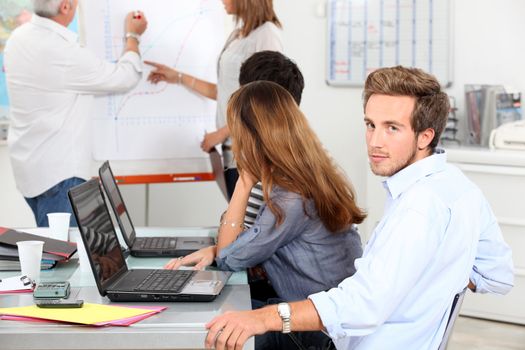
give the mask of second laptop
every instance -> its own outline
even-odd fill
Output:
[[[101,182],[121,231],[123,239],[129,248],[131,255],[139,257],[173,257],[184,256],[198,250],[215,244],[214,238],[210,237],[178,237],[168,236],[146,237],[137,237],[134,227],[108,161],[105,161],[99,169],[99,174]]]

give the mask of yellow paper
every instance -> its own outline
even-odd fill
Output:
[[[82,308],[57,308],[53,309],[47,308],[40,308],[35,305],[26,307],[4,308],[0,308],[0,314],[7,315],[30,317],[59,321],[91,325],[103,322],[113,321],[145,314],[151,312],[152,310],[97,304],[93,304],[85,303]]]

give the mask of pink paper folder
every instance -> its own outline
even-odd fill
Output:
[[[133,317],[110,321],[97,323],[90,325],[99,327],[104,326],[129,326],[137,322],[147,318],[155,314],[159,313],[168,307],[152,306],[120,306],[122,307],[144,309],[152,311],[138,316]],[[32,317],[28,317],[8,315],[1,315],[0,318],[1,320],[22,321],[32,322],[49,323],[67,323],[69,322],[64,322],[44,319]]]

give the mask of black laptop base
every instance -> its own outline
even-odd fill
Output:
[[[182,257],[190,254],[194,252],[196,251],[194,250],[177,250],[176,252],[170,251],[163,251],[153,250],[149,251],[143,250],[135,251],[137,250],[129,250],[130,255],[134,257],[174,257],[174,258],[178,257]]]
[[[160,249],[156,248],[148,249],[140,247],[141,241],[143,239],[152,239],[156,237],[138,237],[133,245],[129,250],[131,255],[135,257],[182,257],[190,254],[198,250],[207,245],[210,246],[215,244],[215,239],[212,237],[178,237],[177,239],[182,242],[185,242],[189,249],[176,248]],[[192,247],[193,244],[196,247]],[[195,244],[191,243],[195,242]]]
[[[135,294],[131,293],[119,292],[108,291],[106,296],[112,301],[117,302],[208,302],[212,301],[216,299],[217,295],[213,295],[177,294],[171,295],[161,294]]]

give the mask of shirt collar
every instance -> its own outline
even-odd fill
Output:
[[[54,32],[60,35],[66,40],[70,42],[77,42],[77,38],[78,38],[77,34],[73,32],[67,28],[56,22],[50,19],[33,14],[31,21],[34,25],[45,28]]]
[[[383,185],[389,192],[392,199],[396,199],[401,194],[407,190],[408,188],[421,179],[430,175],[444,170],[446,163],[446,154],[445,150],[437,148],[434,154],[424,158],[406,167],[385,180]]]

